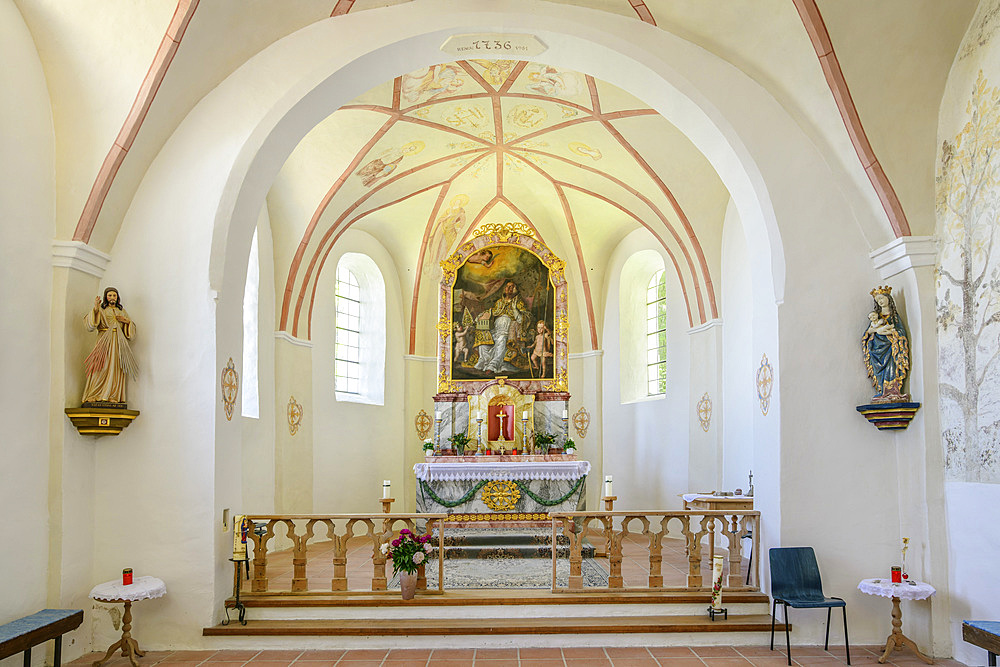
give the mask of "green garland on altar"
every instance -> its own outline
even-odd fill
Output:
[[[514,482],[522,492],[536,502],[544,506],[555,506],[561,504],[572,496],[582,485],[587,477],[584,474],[576,483],[565,495],[557,499],[551,500],[544,499],[531,491],[525,483],[518,481]]]
[[[473,486],[469,491],[456,501],[447,501],[437,495],[425,480],[419,480],[421,488],[435,503],[447,508],[454,508],[472,499],[478,491],[484,487],[490,480],[482,480]],[[536,502],[544,506],[555,506],[564,502],[580,489],[586,479],[586,475],[583,475],[566,494],[559,498],[551,500],[544,499],[531,491],[525,483],[518,481],[513,481],[521,492]]]
[[[434,502],[447,508],[452,508],[462,504],[469,500],[483,487],[487,484],[489,480],[482,480],[475,485],[464,495],[458,500],[453,502],[447,501],[441,498],[433,491],[428,483],[424,480],[419,480],[422,489]]]

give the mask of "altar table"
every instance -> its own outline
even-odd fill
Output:
[[[548,513],[555,511],[576,511],[585,509],[586,477],[591,469],[591,463],[562,456],[484,456],[480,457],[435,457],[413,467],[417,482],[417,512],[446,513],[461,521],[534,521],[547,519]]]

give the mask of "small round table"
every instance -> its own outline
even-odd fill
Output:
[[[108,649],[104,657],[100,660],[94,662],[92,666],[97,667],[107,661],[117,649],[121,649],[121,656],[128,657],[133,667],[139,667],[135,656],[143,657],[146,653],[139,649],[137,641],[130,634],[132,617],[131,612],[131,605],[133,601],[162,597],[167,592],[163,580],[150,576],[142,576],[136,578],[132,584],[124,585],[118,580],[114,580],[97,585],[90,592],[90,597],[103,602],[124,603],[124,614],[122,618],[122,637]]]
[[[919,658],[928,664],[934,664],[933,659],[929,658],[920,652],[915,642],[903,634],[901,630],[902,625],[900,599],[917,600],[925,599],[937,593],[934,587],[924,582],[900,583],[893,583],[887,579],[866,579],[859,582],[858,589],[867,594],[891,598],[893,605],[891,614],[892,618],[892,631],[887,640],[883,655],[877,661],[883,664],[894,649],[911,648]]]

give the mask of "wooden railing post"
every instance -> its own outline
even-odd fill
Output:
[[[255,530],[251,536],[254,544],[253,577],[251,589],[252,592],[265,592],[268,590],[267,567],[267,544],[274,534],[273,532],[275,520],[271,519],[267,523],[265,531],[262,535],[258,535]]]

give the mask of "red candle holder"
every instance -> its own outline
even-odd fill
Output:
[[[122,579],[123,585],[131,585],[133,582],[133,570],[130,568],[123,568]]]
[[[892,583],[902,583],[902,570],[900,566],[891,566],[891,579]]]

